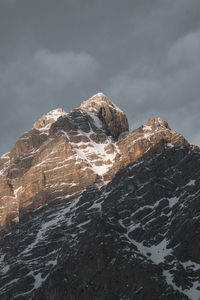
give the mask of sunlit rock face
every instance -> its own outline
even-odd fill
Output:
[[[42,116],[39,120],[34,123],[34,128],[43,131],[47,131],[51,126],[51,124],[55,122],[60,117],[66,115],[66,113],[63,109],[59,108],[54,110],[53,110],[48,113],[47,114]]]
[[[53,110],[36,121],[33,128],[21,135],[11,151],[0,157],[0,300],[112,300],[200,300],[200,227],[199,223],[200,207],[200,149],[189,144],[180,134],[173,132],[166,121],[158,117],[149,120],[143,125],[129,133],[127,119],[124,113],[119,109],[102,93],[98,93],[68,113],[60,109]]]
[[[98,93],[86,101],[81,104],[81,108],[91,112],[95,114],[99,119],[103,121],[105,125],[107,130],[107,134],[112,134],[113,138],[117,139],[121,133],[128,131],[129,129],[128,121],[125,114],[115,105],[103,94],[102,93]]]
[[[29,219],[33,212],[53,201],[59,201],[64,198],[68,201],[72,197],[78,196],[89,186],[96,184],[100,186],[111,180],[118,171],[132,162],[145,155],[147,160],[157,153],[162,152],[165,147],[184,146],[190,149],[190,144],[179,134],[172,131],[166,121],[159,118],[150,119],[145,126],[142,126],[130,133],[126,115],[103,94],[98,93],[83,103],[77,108],[68,113],[61,109],[53,110],[36,121],[33,128],[20,136],[12,150],[0,158],[0,236],[9,231],[21,220]]]

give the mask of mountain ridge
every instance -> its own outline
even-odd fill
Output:
[[[98,93],[68,113],[61,109],[52,110],[35,122],[33,128],[21,135],[12,149],[0,158],[0,299],[5,300],[134,300],[200,300],[200,238],[199,218],[200,212],[200,149],[188,143],[183,136],[171,130],[169,124],[159,117],[149,119],[147,123],[129,133],[128,121],[124,113],[119,109],[102,93]]]
[[[96,182],[110,181],[117,171],[148,152],[151,158],[152,153],[160,152],[166,144],[177,145],[184,145],[191,149],[191,145],[179,134],[172,132],[167,122],[159,118],[150,119],[145,126],[141,126],[137,129],[129,133],[128,121],[124,113],[118,108],[102,93],[98,93],[86,101],[81,104],[80,108],[74,109],[68,113],[61,109],[56,109],[43,116],[35,122],[33,128],[21,135],[12,150],[8,153],[0,158],[0,174],[1,178],[0,191],[2,195],[1,201],[0,224],[2,231],[9,232],[14,224],[17,223],[22,216],[36,209],[61,196],[81,193],[86,187]],[[71,168],[71,176],[68,169]]]

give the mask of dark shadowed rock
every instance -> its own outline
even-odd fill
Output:
[[[68,201],[52,202],[33,214],[31,219],[19,223],[13,230],[11,234],[4,237],[0,244],[1,275],[0,280],[0,295],[3,300],[17,299],[26,300],[60,300],[71,299],[84,300],[91,299],[164,300],[198,300],[200,284],[200,262],[199,257],[200,245],[198,220],[200,211],[199,199],[200,195],[200,151],[191,151],[185,146],[166,147],[161,153],[155,155],[149,160],[143,157],[126,167],[120,170],[108,184],[102,187],[95,185],[91,186],[79,197],[70,197]]]

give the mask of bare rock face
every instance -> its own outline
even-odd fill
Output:
[[[155,129],[161,127],[171,130],[171,129],[166,121],[162,119],[159,117],[157,118],[152,118],[147,121],[146,126],[150,126]]]
[[[68,114],[61,109],[54,110],[43,116],[34,124],[34,128],[25,133],[20,137],[11,151],[0,158],[0,236],[11,230],[13,226],[20,221],[31,217],[35,211],[53,201],[68,200],[82,194],[85,189],[95,183],[101,186],[112,179],[119,170],[141,157],[145,156],[147,160],[157,153],[162,152],[165,147],[184,146],[191,150],[191,145],[179,134],[172,131],[166,121],[159,118],[150,119],[145,126],[141,126],[128,135],[128,122],[124,113],[119,109],[103,94],[99,93],[81,104],[80,108],[74,109]]]
[[[147,159],[152,158],[156,154],[162,152],[165,147],[169,147],[180,146],[180,145],[185,146],[189,149],[192,149],[192,145],[191,145],[185,140],[183,136],[175,132],[173,132],[166,121],[160,118],[154,118],[147,121],[146,125],[142,125],[137,129],[133,130],[130,134],[124,136],[124,138],[120,138],[116,144],[118,151],[115,161],[112,168],[109,173],[105,173],[105,180],[111,180],[113,176],[117,171],[143,156]]]
[[[106,125],[107,131],[109,133],[113,136],[113,138],[117,139],[121,133],[128,131],[129,129],[128,121],[125,114],[108,99],[104,94],[100,93],[98,93],[86,101],[81,104],[81,108],[83,108],[88,110],[96,114],[99,119],[103,121]]]
[[[66,113],[63,109],[59,108],[54,110],[53,110],[48,113],[47,114],[42,116],[39,120],[34,123],[34,128],[40,130],[45,131],[49,129],[52,123],[53,123],[61,116],[66,115]]]
[[[10,234],[0,241],[0,300],[7,300],[94,300],[134,300],[199,300],[200,282],[200,241],[199,237],[200,227],[199,217],[200,213],[200,151],[190,151],[185,146],[166,147],[160,154],[154,156],[149,160],[144,159],[144,156],[119,171],[110,182],[102,187],[95,185],[88,188],[81,196],[59,202],[53,202],[34,213],[31,219],[17,224]]]

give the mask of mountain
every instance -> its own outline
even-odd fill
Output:
[[[200,206],[200,148],[191,145],[179,134],[172,131],[167,122],[159,118],[149,119],[147,123],[130,133],[127,119],[124,113],[111,102],[105,95],[99,93],[82,103],[80,107],[67,113],[60,109],[54,110],[43,116],[35,123],[33,128],[20,137],[11,151],[0,158],[0,211],[1,229],[0,252],[0,299],[77,300],[99,300],[104,299],[112,300],[189,299],[196,300],[200,299],[200,228],[199,222]]]

